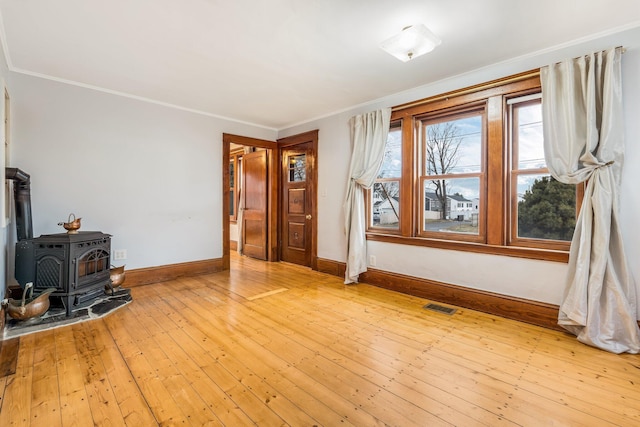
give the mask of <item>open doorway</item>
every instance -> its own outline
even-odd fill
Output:
[[[317,154],[318,131],[316,130],[275,141],[271,141],[223,133],[223,267],[228,270],[230,263],[230,250],[236,250],[240,243],[245,254],[258,259],[292,262],[317,269]],[[254,148],[245,153],[245,146]],[[243,209],[239,209],[243,200]]]
[[[278,261],[277,240],[277,183],[274,179],[272,171],[277,170],[277,142],[229,134],[223,134],[223,268],[229,268],[232,231],[234,227],[235,242],[247,245],[244,249],[249,256],[269,261]],[[246,195],[250,195],[250,201],[241,213],[239,209],[241,202]],[[245,194],[241,191],[243,187],[247,188],[247,183],[252,188]],[[252,148],[251,152],[244,153],[244,147]],[[238,219],[242,223],[238,227]],[[235,243],[234,250],[238,249]]]

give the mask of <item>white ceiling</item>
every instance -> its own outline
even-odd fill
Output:
[[[640,0],[201,0],[0,0],[1,35],[10,70],[69,82],[275,129],[327,115],[375,99],[526,54],[618,29],[640,25]],[[403,64],[377,47],[404,26],[422,22],[442,39],[442,44],[429,54]]]

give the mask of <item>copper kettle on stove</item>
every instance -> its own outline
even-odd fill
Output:
[[[68,234],[77,234],[81,226],[81,218],[77,218],[76,219],[75,214],[71,213],[68,218],[68,222],[62,222],[58,223],[59,226],[63,226],[67,231]]]

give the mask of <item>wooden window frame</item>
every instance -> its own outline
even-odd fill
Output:
[[[522,242],[511,239],[512,227],[511,213],[513,208],[511,204],[510,135],[507,99],[541,91],[539,70],[528,72],[424,99],[394,107],[390,122],[400,122],[402,127],[402,176],[400,180],[400,222],[397,232],[379,227],[367,227],[367,240],[470,252],[563,262],[568,262],[568,243],[551,241]],[[485,220],[479,222],[479,226],[485,227],[482,239],[460,238],[459,234],[455,235],[456,240],[447,239],[440,235],[421,234],[419,225],[422,218],[420,211],[423,207],[424,190],[420,191],[419,151],[418,146],[421,142],[417,136],[417,129],[422,118],[463,111],[474,105],[483,105],[485,110],[486,140],[483,156],[485,163],[483,171],[486,175],[485,197],[480,199],[479,209],[484,213]],[[371,225],[371,195],[367,199],[367,223]],[[576,201],[577,211],[581,201],[580,195]],[[577,186],[578,196],[583,191]]]
[[[547,167],[541,168],[519,169],[517,164],[519,145],[518,137],[515,128],[517,120],[517,112],[513,111],[515,103],[507,106],[509,112],[507,124],[508,128],[508,135],[510,139],[508,143],[508,165],[509,174],[508,183],[509,187],[508,212],[509,223],[508,228],[507,244],[511,246],[517,246],[544,249],[553,249],[563,251],[569,251],[571,242],[558,240],[529,238],[518,236],[517,182],[519,177],[529,175],[551,175]],[[584,193],[584,184],[575,185],[576,197],[576,211],[575,215],[577,220]],[[531,105],[535,103],[541,103],[541,95],[540,97],[518,102],[519,106]],[[506,101],[525,97],[531,93],[523,93],[510,98]],[[540,94],[539,91],[532,94]]]
[[[486,242],[486,230],[484,218],[484,200],[486,196],[486,149],[487,145],[486,126],[486,103],[475,103],[470,105],[465,105],[460,108],[451,109],[431,115],[420,116],[415,118],[417,134],[418,160],[416,166],[417,172],[417,187],[415,191],[416,200],[415,204],[418,208],[416,230],[417,237],[484,243]],[[446,180],[468,178],[479,178],[479,196],[480,202],[479,213],[484,221],[479,221],[478,234],[471,234],[450,232],[446,233],[423,230],[424,218],[424,182],[435,179]],[[480,171],[471,173],[451,173],[432,175],[428,175],[425,169],[426,138],[424,127],[430,124],[439,123],[473,116],[480,115],[482,123],[482,128],[480,158]]]
[[[400,209],[399,217],[399,223],[397,228],[383,227],[374,225],[372,216],[373,214],[373,198],[371,194],[371,190],[365,192],[365,206],[367,206],[367,212],[366,216],[367,226],[367,231],[371,231],[377,233],[396,235],[401,235],[401,231],[400,226],[402,222],[402,209]],[[404,162],[402,165],[401,177],[376,178],[373,185],[380,183],[393,182],[398,182],[400,195],[402,197],[403,177],[405,173],[404,166]],[[399,129],[403,132],[402,123],[400,120],[392,120],[390,126],[390,130]],[[399,202],[399,207],[403,206],[401,198]],[[404,143],[401,143],[401,149],[404,149]],[[401,139],[404,140],[404,134]]]

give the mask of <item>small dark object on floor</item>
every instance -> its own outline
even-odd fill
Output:
[[[16,370],[18,356],[19,346],[19,338],[14,338],[12,339],[0,341],[0,378],[15,374]]]
[[[422,308],[433,311],[445,314],[450,315],[454,314],[457,310],[457,309],[440,305],[438,304],[430,303],[426,305]]]

